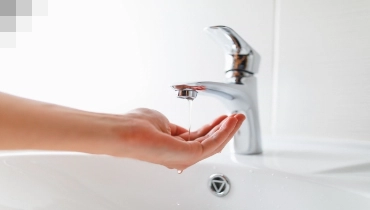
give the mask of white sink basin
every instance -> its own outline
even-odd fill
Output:
[[[205,160],[191,167],[180,174],[164,167],[134,160],[75,153],[58,153],[25,151],[0,153],[0,209],[12,210],[17,209],[54,210],[64,209],[75,210],[158,209],[185,209],[189,210],[224,209],[262,209],[266,210],[275,209],[312,209],[316,210],[345,209],[370,209],[370,143],[353,141],[349,142],[326,140],[285,139],[284,141],[270,138],[263,141],[264,154],[256,156],[232,155],[227,151]],[[225,197],[217,197],[212,193],[207,181],[212,174],[224,174],[230,181],[230,191]]]

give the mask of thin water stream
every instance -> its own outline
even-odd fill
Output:
[[[191,126],[192,122],[191,124],[192,116],[192,111],[193,101],[192,99],[188,99],[189,110],[188,115],[188,121],[189,119],[188,126],[188,141],[190,140]],[[177,173],[180,174],[184,171],[182,170],[177,170]]]
[[[189,99],[188,98],[189,110],[189,119],[188,134],[188,142],[190,139],[191,125],[192,114],[192,110],[193,100]]]

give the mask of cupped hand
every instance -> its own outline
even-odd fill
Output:
[[[205,125],[198,130],[190,133],[190,137],[187,129],[172,123],[162,114],[155,110],[140,108],[132,111],[124,115],[126,122],[121,133],[120,140],[126,142],[123,144],[126,148],[123,150],[125,154],[120,155],[166,166],[167,167],[182,170],[208,157],[220,152],[230,140],[240,127],[245,118],[244,114],[239,114],[228,116],[224,115],[215,119],[212,123]]]

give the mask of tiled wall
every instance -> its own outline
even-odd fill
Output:
[[[262,135],[303,136],[355,139],[369,139],[370,135],[370,100],[368,96],[370,89],[370,46],[369,37],[370,1],[340,1],[266,0],[261,1],[243,0],[201,0],[197,1],[147,0],[134,1],[124,0],[66,0],[48,2],[48,16],[32,18],[32,33],[17,33],[15,48],[0,48],[0,90],[18,95],[92,111],[123,113],[136,107],[149,107],[164,112],[172,122],[188,127],[188,102],[177,99],[170,85],[177,82],[198,81],[224,81],[224,58],[222,49],[201,30],[205,27],[215,25],[228,25],[239,33],[262,57],[258,78],[258,89]],[[197,128],[225,111],[223,105],[215,99],[204,96],[195,99],[193,110],[193,128]]]

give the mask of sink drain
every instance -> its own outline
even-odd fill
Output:
[[[217,196],[220,197],[227,195],[230,190],[230,186],[229,181],[226,176],[225,176],[222,174],[212,174],[209,179],[208,184],[212,193]]]

